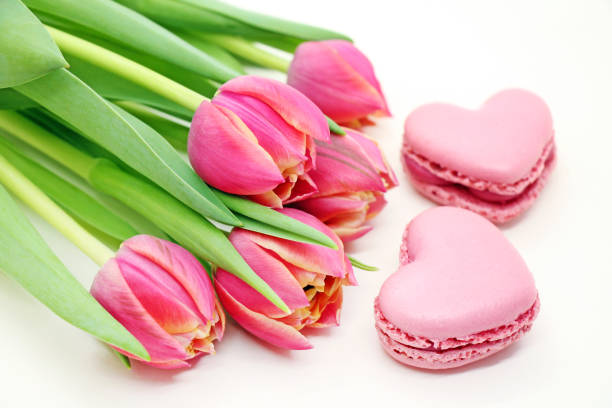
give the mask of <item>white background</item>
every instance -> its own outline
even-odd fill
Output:
[[[341,327],[308,333],[315,349],[290,353],[269,347],[230,324],[216,356],[202,358],[191,370],[164,372],[137,365],[129,372],[100,343],[55,317],[6,276],[0,274],[0,406],[124,407],[343,406],[357,402],[361,406],[460,407],[498,407],[553,406],[612,407],[611,372],[612,253],[610,232],[612,123],[612,4],[604,1],[329,1],[234,1],[257,10],[329,27],[350,35],[374,63],[395,117],[366,130],[380,141],[402,184],[388,195],[389,205],[375,221],[375,230],[348,248],[358,259],[380,266],[379,273],[357,271],[360,287],[346,289]],[[531,333],[510,348],[474,365],[443,372],[430,372],[401,366],[383,353],[375,334],[371,303],[385,278],[396,269],[401,232],[410,219],[433,204],[415,194],[402,172],[399,160],[403,118],[419,104],[442,100],[475,108],[492,93],[512,85],[538,92],[552,108],[558,146],[558,164],[547,187],[532,209],[520,220],[502,229],[534,272],[543,307]],[[32,219],[61,259],[89,287],[97,267],[39,219]]]

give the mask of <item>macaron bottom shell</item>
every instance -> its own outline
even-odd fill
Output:
[[[440,339],[430,339],[412,335],[396,327],[386,319],[379,307],[377,298],[375,302],[375,317],[377,334],[385,351],[393,358],[403,364],[415,367],[435,370],[455,368],[480,360],[504,349],[520,339],[524,334],[530,330],[540,308],[539,298],[537,298],[532,306],[513,321],[499,327],[473,334],[462,338]]]
[[[525,188],[520,191],[503,194],[488,190],[483,190],[480,182],[474,182],[468,178],[461,182],[447,180],[414,161],[410,155],[404,152],[402,159],[405,171],[409,174],[414,188],[422,195],[438,204],[460,207],[477,213],[497,224],[505,223],[517,217],[530,208],[544,187],[556,163],[556,158],[554,145],[547,151],[543,152],[543,166],[541,171],[533,174]]]

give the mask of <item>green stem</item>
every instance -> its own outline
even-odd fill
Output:
[[[3,185],[23,202],[59,231],[94,261],[101,266],[114,256],[114,253],[78,224],[36,186],[7,161],[4,156],[0,156],[0,181]]]
[[[198,37],[215,44],[225,49],[231,53],[246,60],[254,63],[260,66],[283,72],[288,72],[290,61],[258,47],[253,43],[242,38],[225,35],[198,33],[193,33]]]
[[[208,100],[204,96],[144,66],[111,51],[92,43],[52,27],[45,26],[62,51],[75,56],[131,81],[164,97],[188,109],[195,111],[203,100]]]
[[[69,164],[69,168],[81,177],[87,179],[90,170],[94,163],[92,158],[34,123],[16,112],[0,110],[0,127],[9,133],[14,135],[26,143],[40,151],[45,152],[48,156],[56,158],[61,163]]]

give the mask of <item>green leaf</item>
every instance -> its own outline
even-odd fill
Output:
[[[201,50],[221,62],[230,67],[242,75],[247,74],[243,66],[234,56],[221,47],[203,39],[183,32],[176,32],[174,33],[195,47]]]
[[[42,12],[48,15],[57,16],[79,26],[84,27],[102,37],[175,64],[193,72],[218,81],[224,82],[238,75],[236,71],[222,64],[178,37],[171,32],[140,14],[111,0],[25,0],[25,4],[35,12]]]
[[[299,241],[315,243],[335,249],[337,249],[335,242],[325,234],[320,231],[270,208],[262,206],[247,199],[237,196],[225,193],[215,189],[215,192],[228,208],[237,213],[264,224],[270,226],[269,232],[275,231],[272,235],[291,240],[297,240],[298,235],[302,237]],[[243,228],[257,230],[262,228],[261,224],[257,224],[250,222]]]
[[[47,195],[76,218],[94,228],[120,241],[125,240],[137,234],[137,231],[122,219],[111,212],[87,194],[47,169],[41,166],[20,154],[4,139],[0,139],[0,154],[7,158],[9,162],[34,183]]]
[[[119,358],[119,359],[126,368],[131,369],[131,363],[130,359],[126,356],[120,353],[113,349],[110,350]]]
[[[43,76],[52,71],[67,65],[61,53],[42,24],[20,0],[3,0],[1,5],[0,22],[0,30],[2,34],[0,38],[0,88],[6,88],[22,84]]]
[[[131,101],[118,101],[116,104],[141,120],[154,129],[160,134],[176,149],[185,152],[187,149],[188,134],[190,126],[190,122],[179,119]]]
[[[128,100],[154,107],[179,116],[191,118],[193,112],[155,93],[121,77],[76,57],[66,54],[66,57],[70,65],[70,71],[83,81],[104,98],[112,100]]]
[[[97,191],[92,194],[107,208],[118,215],[127,222],[140,234],[144,234],[153,236],[170,241],[170,237],[154,224],[147,218],[141,214],[124,204],[114,198]]]
[[[19,113],[55,135],[60,137],[65,141],[69,143],[74,147],[95,157],[103,157],[116,162],[135,174],[139,174],[134,170],[125,165],[123,162],[110,152],[99,145],[80,135],[70,124],[43,108],[29,109]]]
[[[100,159],[91,171],[91,182],[94,187],[107,194],[112,196],[142,213],[150,216],[152,221],[185,248],[197,256],[208,260],[238,277],[256,290],[282,310],[289,311],[282,299],[271,289],[269,285],[254,272],[235,249],[223,232],[203,217],[148,181],[130,175],[124,172],[108,160]]]
[[[235,225],[240,223],[164,138],[144,123],[101,97],[83,82],[65,69],[59,69],[39,79],[17,87],[17,91],[34,100],[56,115],[68,122],[88,138],[114,154],[124,162],[159,185],[189,206],[204,215],[226,224]]]
[[[5,132],[6,116],[0,112],[0,134],[25,157],[49,170],[95,199],[103,206],[126,222],[139,234],[146,234],[169,240],[168,236],[145,217],[109,196],[94,190],[87,182],[65,166],[54,159],[51,150],[44,148],[38,150],[28,144],[29,140],[23,141],[15,137],[15,133]],[[77,134],[68,130],[72,136],[64,139],[74,148],[84,141],[90,146],[97,146],[98,150],[107,151],[88,141]],[[49,116],[41,116],[37,119],[44,119],[45,125],[56,124],[55,119],[51,114],[47,112]],[[58,126],[56,130],[50,130],[57,136],[63,136],[60,132],[67,130]],[[97,229],[90,230],[96,235],[101,234]],[[122,164],[124,164],[111,154],[106,153]],[[24,129],[29,134],[35,134],[29,129]],[[133,172],[133,170],[125,167],[125,169]],[[43,127],[39,122],[39,127]],[[69,161],[73,164],[74,160]]]
[[[350,38],[342,34],[329,30],[283,19],[243,9],[220,1],[212,0],[176,0],[192,6],[198,8],[214,12],[220,15],[238,20],[244,24],[252,26],[263,30],[301,39],[305,41],[317,41],[331,39],[339,39],[350,40]]]
[[[0,89],[0,109],[5,110],[19,110],[37,106],[37,104],[33,101],[21,94],[17,92],[14,89],[6,88],[4,89]]]
[[[219,33],[225,33],[252,36],[271,34],[299,39],[303,41],[331,39],[351,40],[344,35],[328,30],[274,17],[246,10],[221,2],[213,0],[117,0],[121,3],[165,24],[184,29],[196,29]]]
[[[342,128],[342,127],[335,122],[330,118],[326,116],[327,121],[331,132],[338,135],[345,135],[346,133]]]
[[[149,356],[145,348],[97,302],[71,274],[46,244],[2,186],[0,186],[0,269],[12,277],[31,294],[60,317],[69,323],[95,336],[103,341],[147,360]]]
[[[202,31],[252,36],[258,35],[262,36],[269,35],[274,35],[258,28],[247,25],[235,19],[224,16],[199,7],[194,7],[181,1],[169,0],[116,0],[120,3],[162,24],[182,30],[190,29]]]
[[[292,232],[288,230],[278,228],[269,224],[266,224],[251,218],[238,214],[237,216],[243,225],[240,228],[276,237],[293,241],[306,243],[310,244],[321,245],[321,242]]]
[[[348,257],[350,261],[353,266],[363,270],[370,271],[378,271],[379,269],[378,267],[372,266],[365,264],[358,260],[350,256],[348,256]]]

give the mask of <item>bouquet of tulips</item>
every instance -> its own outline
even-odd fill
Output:
[[[345,255],[343,243],[359,238],[371,229],[367,222],[385,207],[384,193],[398,182],[375,141],[359,131],[375,117],[390,113],[370,62],[345,35],[248,11],[213,0],[4,0],[0,19],[0,267],[56,314],[113,347],[128,365],[132,358],[160,368],[186,367],[195,356],[214,353],[214,342],[223,339],[226,311],[243,329],[276,346],[291,349],[312,348],[301,329],[338,325],[344,286],[357,284],[352,267],[371,268]],[[101,267],[89,291],[82,287],[33,228],[9,193],[42,216]],[[287,73],[287,83],[245,74],[244,65],[254,65]]]

